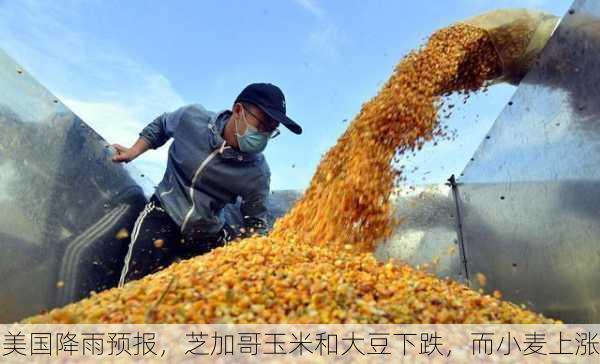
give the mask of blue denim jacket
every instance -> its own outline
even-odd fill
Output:
[[[152,149],[157,149],[173,137],[173,142],[169,149],[167,166],[163,179],[157,187],[155,193],[165,210],[180,227],[183,234],[195,232],[214,234],[221,230],[224,223],[219,216],[221,210],[227,203],[234,203],[241,196],[240,210],[247,228],[266,226],[267,209],[266,204],[270,186],[270,172],[269,167],[262,153],[255,154],[245,153],[228,146],[221,135],[225,125],[231,115],[231,111],[225,110],[218,113],[210,112],[197,103],[179,108],[174,112],[162,114],[144,128],[139,135],[149,142]]]

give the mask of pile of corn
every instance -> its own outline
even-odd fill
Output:
[[[322,160],[307,192],[290,213],[278,221],[269,237],[252,237],[212,251],[205,255],[177,263],[160,272],[128,284],[121,289],[111,289],[60,309],[26,320],[33,323],[157,322],[166,323],[448,323],[539,323],[552,321],[507,302],[501,301],[497,291],[493,297],[476,292],[450,280],[442,280],[405,265],[377,262],[370,252],[375,242],[389,235],[392,228],[390,194],[399,176],[390,166],[395,153],[417,149],[437,133],[437,113],[443,103],[440,95],[453,91],[469,92],[479,89],[488,80],[498,77],[501,72],[500,62],[485,31],[466,25],[455,25],[435,33],[424,47],[403,59],[378,95],[365,104],[349,128]]]

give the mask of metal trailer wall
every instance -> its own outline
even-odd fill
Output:
[[[79,299],[94,291],[115,285],[126,248],[126,241],[117,239],[115,235],[122,228],[128,229],[145,203],[145,197],[141,185],[147,183],[133,169],[115,165],[110,161],[107,143],[9,57],[0,50],[0,249],[0,322],[10,321]]]
[[[477,288],[476,272],[484,274],[487,282],[483,288],[487,291],[500,290],[506,300],[524,304],[535,311],[569,322],[592,323],[600,320],[600,259],[600,1],[577,0],[565,16],[533,67],[499,117],[458,180],[458,190],[463,242],[471,284]]]

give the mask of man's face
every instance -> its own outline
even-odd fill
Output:
[[[246,132],[247,124],[252,126],[261,132],[271,132],[275,130],[278,125],[278,123],[273,120],[265,113],[257,107],[248,104],[244,105],[238,103],[234,108],[234,113],[240,122],[238,122],[238,132],[242,135]]]

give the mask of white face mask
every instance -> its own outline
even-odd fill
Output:
[[[247,121],[244,108],[242,106],[242,116],[243,120],[246,125],[246,129],[244,134],[239,134],[237,120],[237,118],[235,122],[236,132],[235,131],[236,138],[238,142],[239,148],[242,152],[251,153],[260,153],[265,149],[272,132],[261,132],[257,130],[254,126],[250,125]]]

